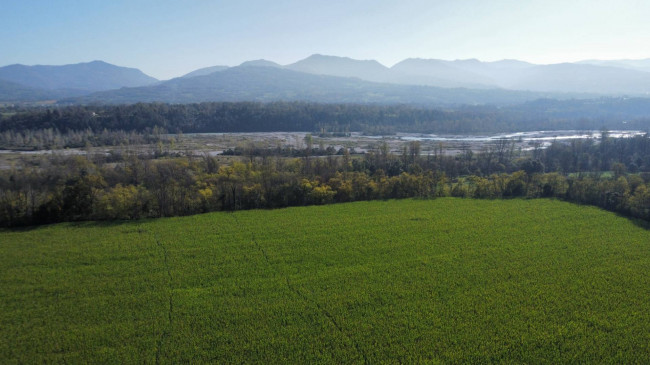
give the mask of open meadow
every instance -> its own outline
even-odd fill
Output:
[[[396,362],[487,363],[650,363],[650,231],[628,219],[600,209],[552,200],[484,200],[445,198],[433,200],[391,200],[269,210],[256,210],[116,223],[68,223],[24,229],[0,230],[0,363],[363,363]]]

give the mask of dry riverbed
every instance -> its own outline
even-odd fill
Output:
[[[554,141],[568,141],[572,139],[591,139],[598,143],[600,136],[600,131],[568,131],[538,131],[480,135],[443,135],[412,133],[400,133],[384,136],[370,136],[355,132],[347,136],[312,136],[313,146],[323,148],[332,147],[337,151],[344,147],[356,153],[364,153],[378,148],[385,142],[392,153],[400,153],[407,142],[419,141],[420,149],[422,155],[434,154],[457,155],[467,151],[480,152],[498,144],[517,151],[524,151],[547,147]],[[175,154],[200,156],[205,154],[214,156],[221,155],[224,151],[238,147],[277,148],[288,148],[303,149],[307,146],[306,137],[309,132],[257,132],[255,133],[211,133],[175,134],[165,135],[166,143],[151,145],[110,146],[72,149],[27,151],[0,150],[0,168],[4,169],[11,168],[18,160],[40,158],[40,156],[53,154],[72,155],[102,154],[106,155],[131,153],[140,154],[153,154],[160,151]],[[610,137],[632,137],[646,133],[639,131],[610,131]]]

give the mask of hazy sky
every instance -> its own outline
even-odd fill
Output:
[[[0,0],[0,66],[16,63],[29,64],[62,64],[101,60],[122,66],[135,67],[154,77],[165,79],[177,76],[201,67],[217,65],[236,65],[244,61],[263,58],[283,64],[291,63],[315,53],[377,60],[388,67],[408,57],[450,59],[476,58],[487,61],[511,58],[538,63],[553,63],[591,59],[650,58],[650,1],[552,0],[400,0],[242,0],[232,1],[184,0]]]

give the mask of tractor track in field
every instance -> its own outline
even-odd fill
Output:
[[[272,270],[281,275],[284,275],[287,288],[296,295],[308,303],[314,306],[343,336],[347,338],[350,343],[352,343],[356,351],[363,359],[365,364],[369,363],[366,353],[362,349],[358,342],[353,339],[342,327],[336,320],[334,316],[330,313],[315,300],[297,289],[291,282],[288,275],[286,275],[276,268],[270,261],[268,254],[259,243],[256,237],[255,232],[251,230],[251,241],[262,255],[266,263]],[[240,222],[234,213],[233,217],[238,226],[241,226]]]
[[[160,358],[163,346],[166,340],[170,335],[173,324],[173,289],[172,282],[173,278],[171,272],[169,264],[169,257],[168,252],[166,247],[160,240],[156,234],[154,234],[154,239],[158,247],[162,250],[163,256],[163,262],[165,269],[167,273],[168,281],[168,288],[169,292],[168,305],[167,316],[168,322],[167,327],[162,333],[157,343],[157,347],[156,351],[155,362],[156,364],[160,364]]]
[[[289,289],[300,297],[305,301],[315,306],[328,320],[333,326],[353,344],[358,354],[360,354],[363,359],[365,364],[369,363],[367,356],[360,346],[358,342],[356,341],[345,331],[343,329],[332,314],[331,314],[316,301],[306,295],[293,286],[290,281],[288,276],[285,276],[286,284]]]

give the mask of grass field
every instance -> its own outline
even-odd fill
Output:
[[[412,200],[357,203],[263,211],[246,211],[114,224],[88,223],[55,225],[20,231],[0,231],[0,363],[287,363],[471,362],[548,363],[650,363],[650,232],[627,219],[593,208],[549,200],[467,200],[447,198],[429,201]]]

